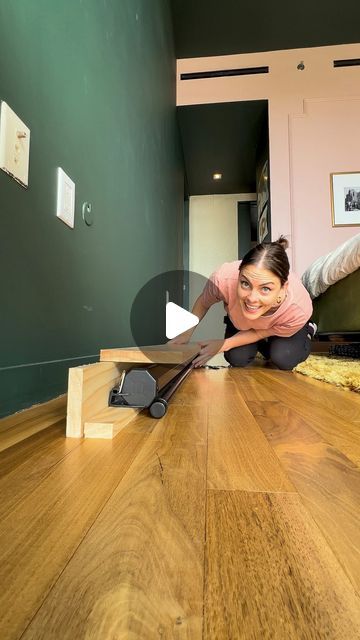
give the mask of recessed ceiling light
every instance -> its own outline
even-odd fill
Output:
[[[214,173],[213,175],[213,179],[216,180],[221,180],[222,178],[222,173]]]

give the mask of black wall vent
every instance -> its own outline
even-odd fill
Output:
[[[334,67],[341,67],[356,66],[360,66],[360,58],[356,59],[352,59],[338,60],[334,60],[333,63]]]
[[[239,76],[244,75],[249,75],[269,73],[269,66],[263,66],[261,67],[256,67],[236,69],[209,71],[200,72],[184,73],[180,74],[180,79],[183,80],[201,79],[219,77]]]

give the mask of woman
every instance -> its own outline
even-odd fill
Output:
[[[191,312],[201,320],[211,306],[217,302],[223,301],[227,315],[224,319],[227,326],[224,340],[209,340],[200,342],[201,350],[193,362],[195,367],[203,366],[214,354],[224,352],[224,357],[231,366],[244,367],[251,363],[258,351],[282,370],[290,370],[309,356],[311,348],[311,339],[316,331],[316,324],[309,322],[313,310],[311,298],[298,276],[291,271],[286,251],[289,243],[283,235],[275,242],[259,244],[247,253],[242,260],[223,264],[211,275],[202,293],[196,301]],[[188,342],[195,328],[193,328],[170,341],[179,344]]]

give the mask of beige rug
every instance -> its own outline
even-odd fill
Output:
[[[351,390],[360,393],[360,359],[345,358],[337,356],[311,355],[306,360],[295,367],[293,371]]]

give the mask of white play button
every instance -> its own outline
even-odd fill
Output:
[[[166,338],[171,339],[178,336],[182,333],[195,326],[199,323],[199,318],[176,304],[169,301],[166,305]]]

